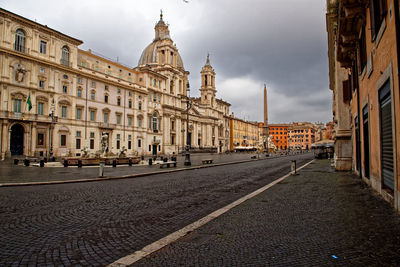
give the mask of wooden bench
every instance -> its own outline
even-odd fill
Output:
[[[172,164],[175,168],[177,163],[176,161],[166,161],[168,162],[164,162],[160,163],[160,168],[163,168],[165,166],[169,168]]]
[[[213,159],[203,159],[202,162],[202,164],[212,164],[213,163]]]

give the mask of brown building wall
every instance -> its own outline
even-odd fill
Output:
[[[330,66],[330,74],[331,90],[333,87],[334,100],[340,104],[333,110],[335,119],[340,115],[339,120],[335,120],[335,142],[341,141],[338,137],[338,122],[345,120],[346,116],[343,112],[348,107],[350,108],[352,144],[352,169],[361,176],[366,183],[370,185],[387,200],[395,205],[396,210],[400,210],[400,168],[399,164],[400,158],[400,99],[399,76],[399,45],[400,17],[398,0],[376,0],[351,2],[346,0],[327,0],[327,23]],[[392,131],[382,128],[382,115],[379,93],[385,83],[389,85],[389,89],[391,102],[385,114],[391,114]],[[386,154],[382,153],[383,146],[382,137],[392,137],[393,161],[388,160],[390,145],[386,145]],[[384,184],[384,169],[387,185],[390,172],[390,165],[393,165],[394,191]],[[339,79],[338,65],[345,71],[344,80]],[[374,5],[376,11],[374,24],[371,18],[371,9]],[[364,124],[366,116],[362,113],[368,113],[368,129]],[[382,164],[383,158],[386,158],[386,163]]]
[[[371,30],[366,30],[366,45],[367,56],[371,58],[372,66],[372,71],[369,75],[367,66],[358,77],[359,81],[359,107],[357,104],[357,91],[353,93],[352,109],[353,121],[358,116],[360,124],[360,140],[361,174],[365,178],[367,164],[364,151],[364,139],[363,108],[367,107],[369,116],[369,141],[370,151],[369,155],[370,173],[370,180],[365,180],[373,185],[373,187],[379,191],[382,189],[381,142],[379,90],[386,81],[390,81],[393,120],[392,125],[395,135],[393,140],[395,145],[395,139],[399,140],[399,91],[399,84],[397,72],[398,68],[396,44],[396,29],[393,11],[393,0],[387,1],[388,11],[385,18],[386,27],[382,26],[382,35],[379,41],[378,37],[372,42]],[[357,160],[357,144],[353,141],[353,167],[358,173]],[[369,7],[366,11],[366,29],[371,29],[371,20]],[[356,137],[355,126],[352,134]],[[399,152],[397,152],[397,159],[400,158]],[[400,189],[398,182],[396,190]],[[390,17],[390,8],[393,15]],[[396,163],[396,156],[393,161]],[[385,194],[385,190],[380,193]],[[397,131],[395,130],[397,125]]]

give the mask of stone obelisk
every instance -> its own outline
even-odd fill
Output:
[[[266,84],[264,84],[264,126],[265,142],[265,146],[267,154],[269,151],[268,137],[269,135],[268,118],[268,114],[267,99],[267,93]]]

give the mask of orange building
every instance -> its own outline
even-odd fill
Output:
[[[315,128],[313,124],[308,122],[297,122],[299,123],[294,123],[289,126],[288,129],[288,146],[290,150],[307,150],[311,149],[311,143],[312,145],[315,141]]]
[[[269,124],[269,135],[277,150],[284,150],[288,149],[288,129],[289,125],[287,124]]]

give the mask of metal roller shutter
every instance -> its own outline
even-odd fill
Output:
[[[380,119],[381,141],[381,155],[382,175],[383,185],[393,190],[394,190],[394,169],[393,146],[392,119],[391,101],[390,88],[390,84],[388,80],[382,87],[379,92],[380,106]]]

